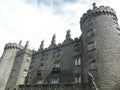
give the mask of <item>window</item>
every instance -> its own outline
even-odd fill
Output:
[[[118,27],[116,28],[119,35],[120,35],[120,28]]]
[[[74,56],[74,65],[77,66],[81,65],[81,57],[80,56],[76,56],[75,58]]]
[[[30,63],[31,58],[29,57],[27,57],[27,62]]]
[[[53,52],[53,57],[57,57],[60,56],[60,49],[57,50]]]
[[[27,75],[27,70],[25,68],[23,72],[23,77],[25,78]]]
[[[88,51],[94,50],[95,49],[95,45],[94,42],[90,42],[92,43],[88,43]]]
[[[95,70],[96,69],[96,65],[95,61],[93,61],[89,63],[89,69],[91,70]]]
[[[37,84],[43,84],[43,80],[41,79],[40,78],[37,82]]]
[[[57,78],[53,78],[51,82],[51,84],[58,84],[59,80],[59,78],[55,77]]]
[[[88,26],[92,24],[92,20],[87,20],[86,22],[86,26]]]
[[[114,22],[115,21],[118,21],[116,17],[113,17]]]
[[[60,68],[60,62],[59,61],[54,64],[54,68]]]
[[[30,78],[26,78],[25,80],[25,84],[27,84],[27,86],[30,82]]]
[[[44,70],[45,67],[46,66],[42,63],[39,68],[38,70]]]
[[[47,52],[45,57],[46,57],[47,60],[48,58],[48,54]]]
[[[80,51],[80,44],[76,44],[75,46],[74,44],[74,51],[77,51],[75,52]]]
[[[11,78],[13,78],[15,75],[15,69],[12,70]]]
[[[42,61],[45,57],[45,53],[42,53],[41,58]]]
[[[87,38],[94,36],[94,30],[92,29],[88,31],[87,34]]]
[[[81,83],[81,75],[77,74],[75,74],[74,81],[76,83]]]
[[[56,52],[56,56],[60,56],[60,50],[59,48]]]

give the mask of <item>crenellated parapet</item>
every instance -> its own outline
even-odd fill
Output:
[[[93,17],[94,17],[102,15],[109,15],[113,16],[116,20],[118,20],[116,14],[116,13],[113,8],[111,8],[108,6],[103,6],[97,7],[95,3],[93,3],[93,9],[91,10],[90,8],[86,13],[85,12],[81,18],[80,23],[82,23],[88,19],[88,18]]]
[[[17,44],[18,43],[7,43],[5,46],[4,50],[9,49],[22,49],[22,46]]]

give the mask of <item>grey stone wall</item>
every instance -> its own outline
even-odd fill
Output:
[[[20,47],[19,51],[16,52],[13,63],[11,66],[12,66],[10,72],[9,76],[8,77],[7,84],[5,88],[5,90],[8,90],[13,88],[17,85],[22,84],[24,84],[25,78],[27,76],[28,70],[31,60],[32,51],[23,47],[20,43],[18,46]],[[15,54],[12,52],[11,52],[11,53]],[[7,52],[9,53],[8,50]]]
[[[52,79],[56,77],[60,78],[59,79],[59,83],[70,83],[74,82],[74,74],[78,73],[82,75],[82,59],[81,61],[81,65],[79,66],[74,66],[74,62],[73,58],[77,56],[80,56],[81,54],[81,50],[79,51],[74,51],[74,46],[79,44],[79,47],[81,47],[81,38],[79,39],[76,38],[75,40],[70,39],[66,39],[61,45],[55,46],[49,45],[51,46],[47,49],[42,50],[44,51],[37,51],[33,56],[29,70],[30,72],[28,73],[28,77],[26,77],[30,79],[30,83],[28,84],[37,84],[37,81],[42,78],[43,79],[43,83],[51,83]],[[60,62],[60,67],[58,71],[54,71],[54,65],[56,62]],[[39,73],[39,69],[41,65],[42,63],[44,66],[44,70],[43,70],[40,72]],[[40,73],[40,75],[37,74]],[[50,47],[52,46],[52,48]]]
[[[86,66],[83,71],[87,73],[87,71],[91,72],[93,75],[95,79],[95,81],[100,90],[116,90],[116,83],[117,85],[120,79],[120,74],[119,76],[120,70],[119,71],[120,65],[120,58],[119,60],[120,54],[119,50],[120,48],[120,43],[119,26],[117,23],[117,18],[115,14],[114,10],[109,7],[107,7],[101,6],[103,7],[94,8],[94,9],[90,11],[90,9],[86,14],[85,13],[81,19],[81,27],[83,34],[82,36],[83,42],[84,56],[85,54],[84,61],[85,59],[84,66]],[[94,42],[95,48],[94,50],[89,51],[88,52],[87,47],[90,42]],[[90,65],[90,61],[93,60],[94,60],[96,67],[96,69],[92,70],[91,71],[89,67]],[[93,29],[94,31],[94,36],[87,38],[87,34],[89,30],[90,30]],[[87,77],[86,76],[85,81],[87,81]]]
[[[35,90],[39,90],[37,89],[42,90],[96,90],[92,88],[91,88],[89,84],[87,83],[84,83],[80,84],[51,84],[37,85],[21,85],[20,84],[19,89],[16,90],[32,90],[30,89]]]
[[[10,73],[11,70],[16,56],[17,51],[19,51],[19,45],[18,47],[16,43],[9,43],[7,44],[6,45],[1,59],[0,66],[0,90],[4,90],[8,80]]]
[[[17,86],[15,85],[24,84],[25,78],[27,76],[28,70],[31,60],[32,51],[28,50],[25,50],[24,48],[22,49],[21,50],[17,52],[14,63],[12,67],[11,72],[9,76],[8,83],[7,81],[6,89],[4,90],[8,90],[15,87]]]

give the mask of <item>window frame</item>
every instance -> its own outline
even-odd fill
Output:
[[[82,83],[82,75],[78,73],[75,73],[74,76],[74,83]]]
[[[83,63],[81,63],[82,61],[81,56],[74,56],[73,60],[74,64],[74,66],[79,66]]]
[[[87,38],[93,37],[95,34],[95,29],[91,29],[87,31]]]
[[[94,60],[90,62],[89,63],[89,70],[96,70],[97,69],[96,65],[96,61]]]
[[[59,78],[57,77],[53,78],[52,77],[51,84],[58,84],[59,82]]]
[[[95,50],[96,49],[96,45],[94,41],[90,42],[87,44],[87,50],[90,51]]]
[[[58,61],[55,61],[53,68],[60,68],[60,60],[56,60]]]
[[[78,43],[74,45],[74,51],[76,52],[80,51],[80,44]]]

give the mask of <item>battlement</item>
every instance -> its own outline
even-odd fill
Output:
[[[8,43],[6,44],[4,49],[21,49],[23,47],[21,46],[16,43]]]
[[[80,23],[82,23],[88,19],[88,18],[93,17],[99,16],[102,15],[111,15],[115,18],[117,19],[115,20],[118,20],[116,14],[116,13],[113,8],[111,8],[108,6],[99,6],[101,7],[94,6],[95,4],[94,2],[93,7],[92,11],[91,9],[87,10],[87,12],[83,14],[83,16],[81,18]]]

